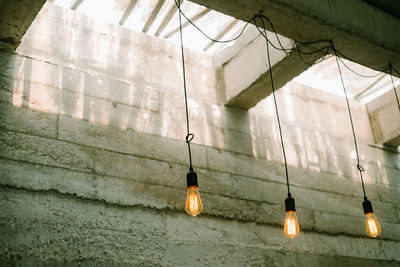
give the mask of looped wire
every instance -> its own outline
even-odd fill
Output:
[[[185,140],[186,138],[186,143],[190,143],[193,139],[194,138],[194,134],[192,133],[188,133],[190,134],[186,135]]]
[[[366,170],[359,164],[357,164],[357,168],[360,172],[364,172]]]

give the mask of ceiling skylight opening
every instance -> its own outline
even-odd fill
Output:
[[[111,0],[107,1],[89,0],[48,0],[62,7],[75,10],[88,16],[98,25],[107,24],[118,24],[128,29],[141,32],[170,41],[179,45],[179,25],[177,8],[173,0]],[[345,59],[343,59],[344,64],[343,71],[343,77],[348,89],[349,97],[363,103],[367,103],[393,89],[390,75],[376,71]],[[220,40],[231,39],[239,34],[246,22],[237,19],[207,8],[188,1],[182,1],[181,8],[183,13],[205,33],[212,38]],[[319,63],[314,65],[292,80],[296,82],[337,95],[343,96],[335,60],[332,56]],[[239,43],[244,50],[246,42],[240,39],[227,43],[215,43],[208,39],[184,18],[182,22],[184,46],[193,50],[210,54],[218,57],[221,54],[229,54],[228,49]],[[253,39],[261,35],[255,30],[252,34],[254,26],[249,24],[246,37]],[[370,78],[361,77],[350,71],[346,66],[357,72],[367,76],[377,76]],[[395,87],[400,86],[400,79],[393,77]]]

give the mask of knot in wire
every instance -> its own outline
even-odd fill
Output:
[[[189,144],[193,139],[194,138],[194,134],[192,133],[188,133],[190,134],[187,134],[185,138],[187,144],[188,143]]]
[[[337,50],[335,49],[333,40],[328,40],[329,43],[331,48],[335,51]]]
[[[357,168],[360,172],[364,172],[366,170],[359,164],[357,164]]]

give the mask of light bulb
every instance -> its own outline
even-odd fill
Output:
[[[376,237],[381,233],[381,229],[379,224],[376,218],[373,213],[372,204],[365,196],[363,203],[364,215],[365,213],[366,219],[366,230],[367,234],[371,237]]]
[[[289,238],[294,238],[298,235],[300,231],[297,218],[295,211],[287,211],[286,214],[284,227],[284,231],[285,235]]]
[[[372,237],[376,237],[381,233],[381,229],[379,224],[376,218],[372,212],[365,214],[366,218],[366,230],[368,235]]]
[[[191,167],[190,166],[189,172],[187,175],[187,190],[188,188],[187,195],[185,209],[187,213],[193,216],[196,216],[201,213],[202,209],[202,204],[199,193],[198,188],[197,174],[195,173]]]
[[[190,186],[188,187],[186,203],[185,209],[187,213],[193,216],[196,216],[201,213],[202,209],[202,203],[200,197],[199,191],[197,186]]]
[[[299,226],[297,218],[295,211],[295,203],[294,198],[292,198],[290,193],[288,193],[288,197],[285,200],[286,215],[285,219],[284,228],[284,234],[289,238],[293,238],[297,237],[300,232]]]

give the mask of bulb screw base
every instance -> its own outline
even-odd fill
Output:
[[[295,202],[294,198],[292,198],[290,193],[288,193],[288,197],[285,200],[285,204],[286,212],[289,211],[295,211]]]
[[[371,200],[370,202],[366,197],[365,199],[362,204],[363,204],[363,206],[364,214],[371,213],[373,212]]]
[[[187,174],[187,187],[194,186],[198,187],[198,181],[196,172],[195,172],[191,170]]]

